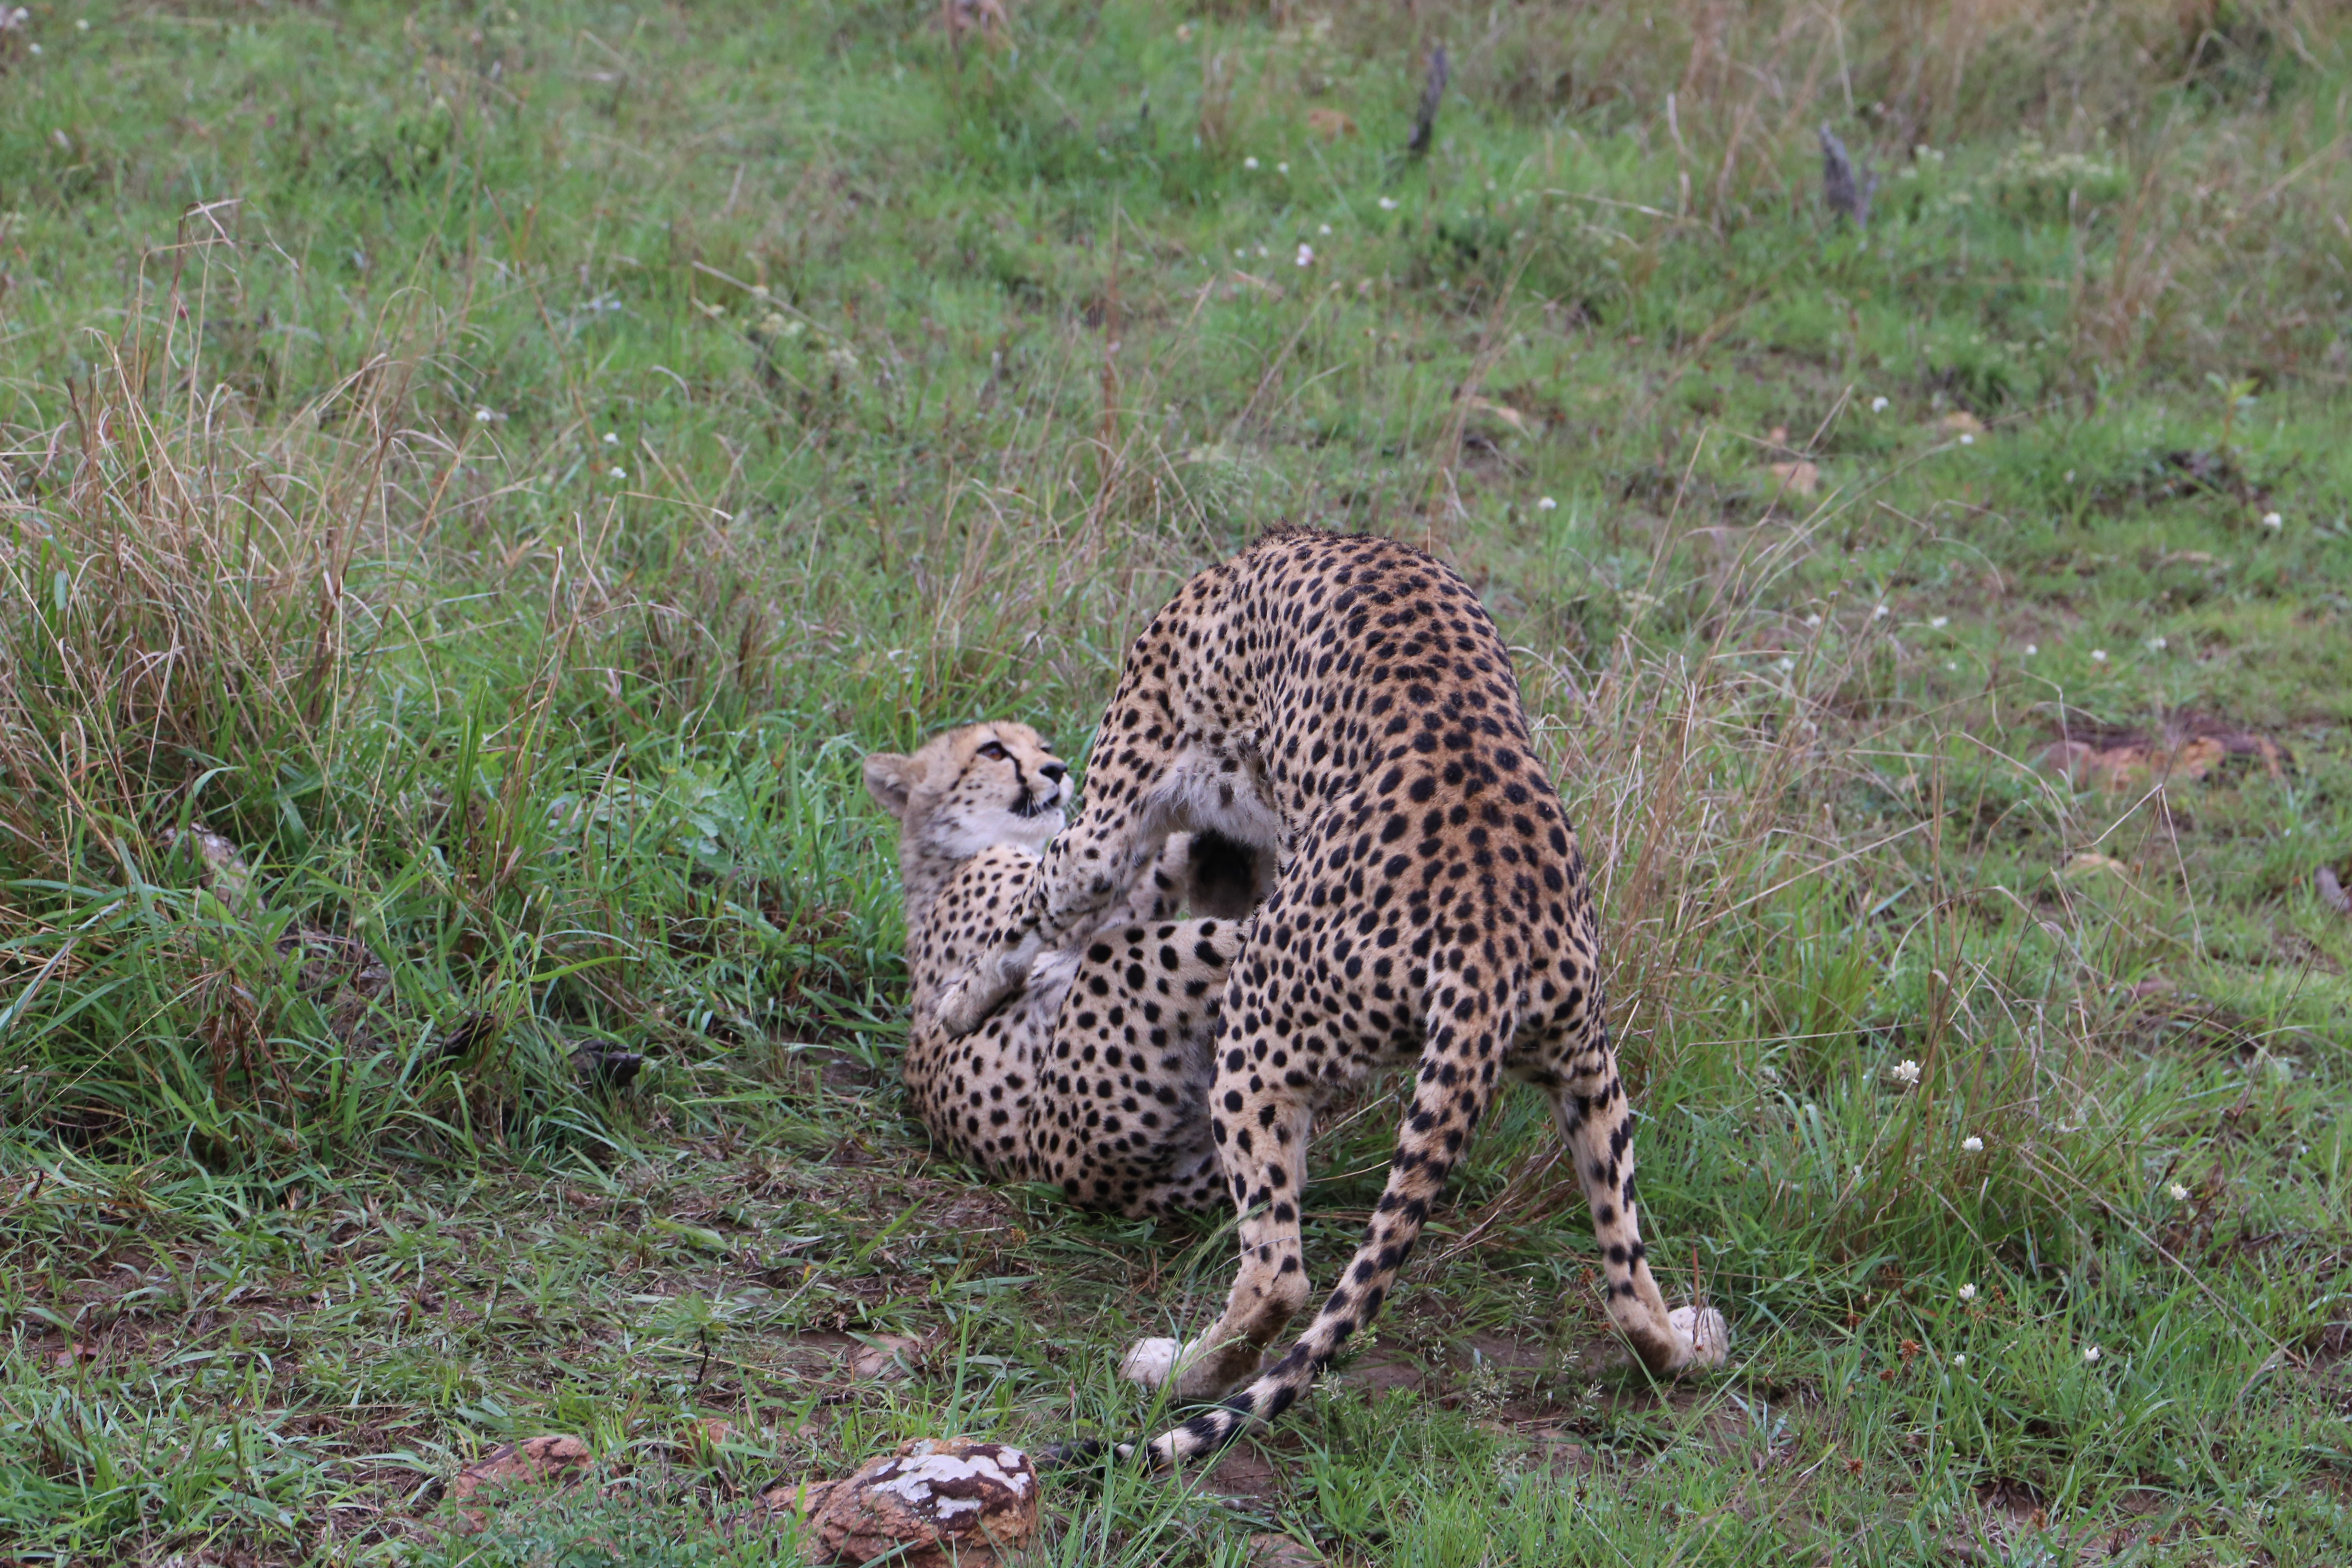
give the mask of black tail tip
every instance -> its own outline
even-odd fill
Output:
[[[1098,1439],[1082,1439],[1071,1442],[1049,1445],[1033,1455],[1034,1467],[1040,1472],[1101,1468],[1118,1457],[1120,1446]]]

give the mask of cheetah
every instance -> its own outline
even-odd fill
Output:
[[[1255,862],[1228,845],[1174,837],[1139,894],[1106,911],[1035,964],[1022,995],[992,1012],[969,1037],[954,1040],[939,1025],[935,1000],[1020,900],[1047,841],[1064,827],[1068,769],[1027,725],[995,721],[941,734],[910,755],[869,754],[863,771],[870,793],[899,823],[914,1006],[902,1074],[919,1117],[946,1147],[998,1179],[1053,1184],[1076,1204],[1136,1217],[1202,1209],[1218,1203],[1225,1188],[1209,1128],[1210,1049],[1227,972],[1241,933],[1234,919],[1169,919],[1178,906],[1239,914],[1254,898]]]
[[[1728,1327],[1712,1309],[1667,1308],[1644,1258],[1634,1199],[1631,1112],[1606,1032],[1597,923],[1576,842],[1555,788],[1537,757],[1506,646],[1470,586],[1426,553],[1389,539],[1287,530],[1192,578],[1133,643],[1092,752],[1076,825],[1056,837],[983,952],[932,1005],[945,1033],[970,1031],[1072,931],[1135,888],[1172,832],[1210,830],[1274,858],[1270,889],[1238,942],[1217,1016],[1208,1128],[1239,1223],[1240,1267],[1219,1321],[1193,1342],[1146,1341],[1128,1352],[1127,1374],[1189,1404],[1223,1403],[1150,1440],[1146,1457],[1160,1467],[1208,1454],[1289,1407],[1380,1309],[1500,1079],[1524,1080],[1547,1093],[1580,1179],[1603,1259],[1609,1317],[1647,1368],[1661,1376],[1724,1361]],[[1305,1332],[1268,1366],[1262,1356],[1310,1298],[1299,1230],[1307,1142],[1318,1108],[1382,1067],[1418,1069],[1381,1197],[1359,1249]]]

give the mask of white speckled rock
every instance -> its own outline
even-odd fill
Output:
[[[1029,1458],[1017,1448],[987,1441],[961,1438],[910,1441],[895,1456],[868,1462],[852,1476],[830,1486],[813,1510],[811,1552],[814,1562],[859,1564],[898,1548],[905,1552],[892,1561],[915,1568],[992,1568],[1006,1554],[1026,1544],[1034,1534],[1038,1510],[1038,1480]]]

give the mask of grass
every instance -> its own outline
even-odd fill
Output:
[[[835,1474],[912,1435],[1131,1436],[1154,1415],[1112,1373],[1129,1338],[1203,1321],[1226,1282],[1223,1232],[1089,1218],[935,1157],[895,1089],[904,985],[892,844],[856,783],[861,752],[992,713],[1031,720],[1080,757],[1125,640],[1185,574],[1277,521],[1392,532],[1438,549],[1494,607],[1601,886],[1651,1221],[1669,1293],[1722,1303],[1739,1336],[1726,1375],[1654,1389],[1602,1335],[1581,1217],[1531,1102],[1501,1109],[1374,1341],[1281,1430],[1198,1483],[1056,1479],[1044,1561],[1238,1565],[1277,1532],[1349,1563],[2337,1563],[2352,1549],[2347,1260],[2352,935],[2315,874],[2352,871],[2352,458],[2347,458],[2347,33],[2335,9],[2299,4],[1601,8],[1029,3],[1003,38],[948,39],[928,4],[523,6],[42,6],[0,43],[0,1559],[150,1563],[786,1561],[794,1544],[741,1514],[767,1481]],[[598,1485],[500,1506],[480,1535],[450,1535],[440,1486],[494,1445],[553,1430],[591,1442]],[[1309,1259],[1336,1268],[1376,1194],[1390,1102],[1370,1095],[1326,1118]],[[1826,120],[1882,175],[1866,232],[1821,213],[1816,126]],[[1434,43],[1454,68],[1429,156],[1401,154]]]

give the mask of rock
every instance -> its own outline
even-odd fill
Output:
[[[761,1500],[772,1510],[797,1509],[810,1516],[806,1549],[812,1563],[861,1564],[892,1552],[891,1561],[907,1568],[993,1568],[1033,1538],[1037,1521],[1038,1481],[1030,1459],[1019,1449],[982,1439],[918,1439],[903,1446],[897,1455],[870,1461],[845,1480],[768,1489]]]
[[[850,1357],[850,1372],[861,1382],[898,1382],[909,1377],[921,1360],[921,1342],[896,1335],[878,1335],[862,1342]]]
[[[575,1072],[583,1082],[597,1087],[616,1089],[628,1088],[642,1068],[646,1059],[643,1055],[593,1040],[577,1046],[571,1055]]]
[[[584,1468],[593,1456],[587,1443],[574,1436],[545,1435],[499,1447],[486,1457],[461,1468],[447,1486],[446,1500],[461,1506],[460,1533],[472,1533],[487,1523],[486,1510],[462,1507],[481,1493],[513,1486],[568,1479]]]
[[[233,916],[241,920],[258,910],[253,897],[252,877],[236,845],[225,837],[202,826],[192,826],[184,832],[168,827],[158,837],[167,853],[185,843],[200,867],[204,884]]]

